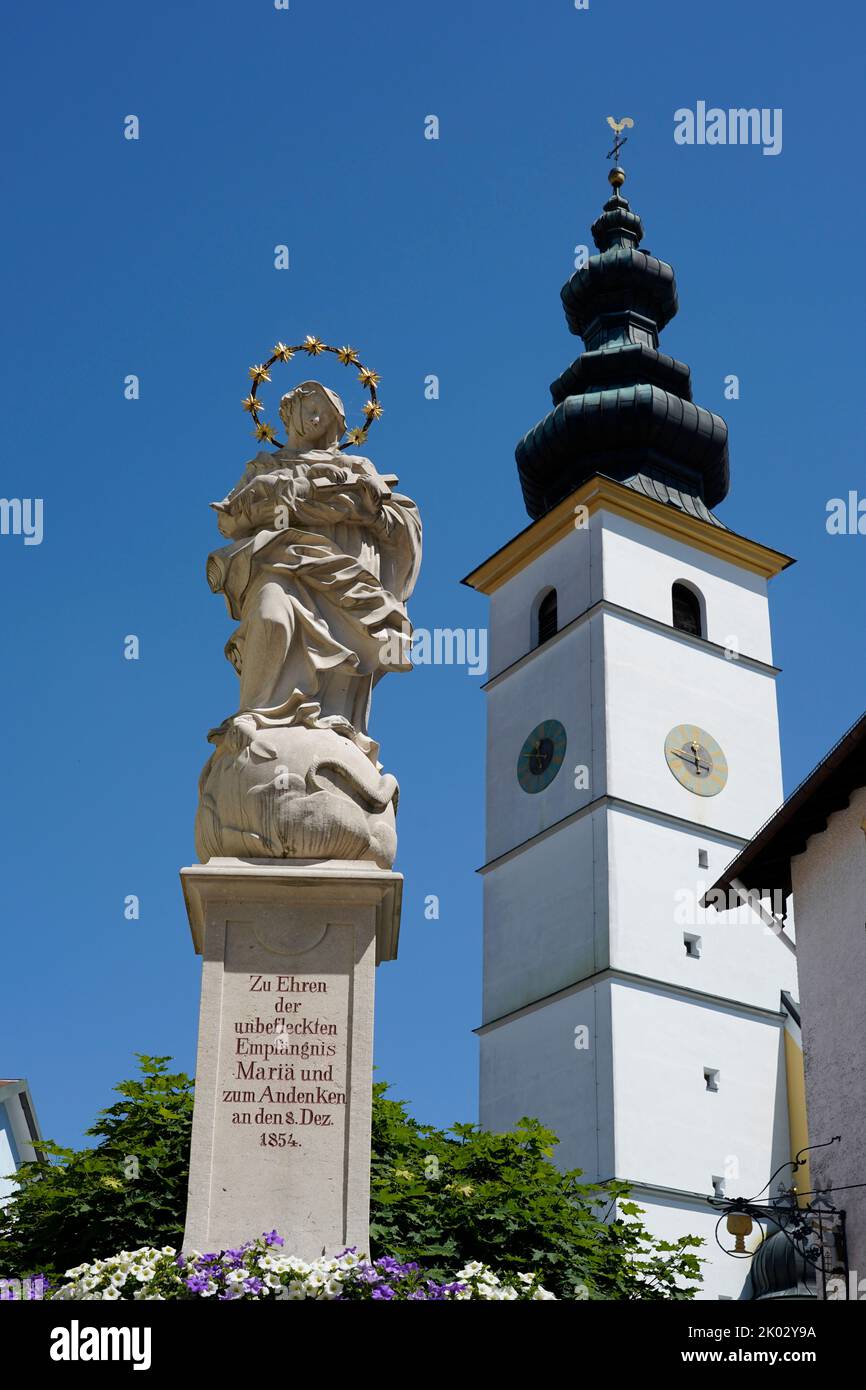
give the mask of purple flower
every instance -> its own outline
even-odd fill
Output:
[[[175,1259],[174,1263],[180,1268],[184,1268],[186,1264],[186,1257],[182,1254],[178,1254]]]
[[[262,1280],[255,1276],[251,1276],[244,1280],[243,1286],[246,1291],[253,1294],[259,1294],[264,1286]]]
[[[283,1238],[279,1236],[276,1230],[264,1234],[265,1243],[269,1246],[283,1246],[285,1242]]]
[[[199,1293],[206,1291],[210,1282],[207,1274],[194,1274],[186,1278],[186,1285],[192,1292]]]
[[[394,1298],[394,1291],[388,1284],[382,1284],[373,1290],[372,1295],[372,1299],[385,1300],[390,1300]]]

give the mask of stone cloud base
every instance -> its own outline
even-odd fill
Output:
[[[196,951],[204,956],[189,1191],[184,1248],[211,1251],[236,1246],[275,1228],[285,1239],[285,1251],[309,1259],[353,1245],[368,1250],[372,1058],[375,964],[396,958],[403,876],[362,861],[300,861],[214,859],[180,871]]]

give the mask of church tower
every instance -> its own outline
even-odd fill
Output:
[[[561,290],[567,323],[586,349],[552,385],[553,410],[522,439],[515,454],[530,524],[464,581],[490,598],[484,919],[483,1014],[480,1029],[480,1123],[485,1129],[506,1129],[524,1115],[536,1116],[557,1132],[559,1166],[582,1168],[587,1180],[625,1179],[654,1234],[671,1239],[691,1233],[706,1240],[703,1298],[739,1297],[748,1264],[722,1254],[713,1235],[718,1217],[707,1197],[757,1194],[790,1154],[782,992],[797,994],[792,946],[743,909],[723,914],[699,906],[705,889],[783,799],[767,585],[790,558],[730,530],[714,513],[729,487],[727,429],[723,419],[693,403],[689,367],[659,350],[659,334],[679,308],[673,268],[641,248],[643,223],[620,192],[625,175],[616,167],[609,176],[614,191],[591,230],[597,250]]]

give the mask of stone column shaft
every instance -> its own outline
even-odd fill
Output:
[[[235,1246],[275,1228],[284,1239],[286,1252],[308,1259],[352,1245],[368,1250],[371,1101],[375,964],[396,956],[403,876],[362,861],[299,861],[215,859],[180,871],[194,942],[203,962],[198,1054],[185,1249],[212,1251]]]

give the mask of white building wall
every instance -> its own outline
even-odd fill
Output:
[[[816,1145],[840,1134],[842,1143],[810,1155],[812,1187],[841,1188],[829,1200],[847,1212],[849,1264],[860,1280],[866,1280],[866,1189],[853,1185],[866,1181],[866,1035],[863,1024],[866,1011],[866,834],[866,787],[851,796],[850,806],[831,815],[825,831],[809,838],[805,852],[792,859],[793,887],[798,926],[798,948],[809,1142]]]
[[[506,1129],[524,1114],[536,1115],[560,1135],[559,1164],[583,1169],[588,1180],[618,1177],[653,1186],[653,1200],[664,1224],[687,1212],[714,1226],[703,1205],[714,1175],[728,1175],[728,1191],[755,1193],[789,1155],[780,1007],[781,989],[796,991],[793,958],[748,912],[723,917],[697,908],[697,898],[783,799],[766,583],[757,575],[612,513],[597,512],[586,530],[569,533],[497,590],[491,600],[491,679],[488,685],[487,866],[484,872],[485,937],[480,1116],[484,1128]],[[719,741],[729,762],[729,783],[716,797],[697,797],[679,784],[668,769],[663,744],[672,726],[698,723]],[[551,717],[562,721],[569,739],[564,766],[544,792],[527,795],[517,783],[517,755],[531,728]],[[740,659],[672,629],[671,586],[689,582],[703,598],[708,638]],[[537,651],[531,651],[532,607],[551,585],[557,589],[560,628],[579,620]],[[738,1295],[747,1266],[719,1253],[703,1296]],[[700,959],[687,957],[683,938],[685,932],[701,936]],[[703,1066],[721,1072],[721,1091],[707,1093]],[[575,1049],[575,1027],[590,1027],[591,1048]],[[589,768],[589,787],[575,787],[574,769]],[[690,1224],[658,1234],[703,1233]],[[698,849],[708,851],[708,868],[698,867]]]
[[[15,1160],[10,1141],[10,1136],[4,1125],[0,1122],[0,1205],[15,1189],[16,1185],[14,1175],[17,1166]]]
[[[752,1195],[761,1190],[775,1168],[789,1156],[782,1019],[752,1016],[732,1007],[674,996],[650,987],[614,981],[611,988],[612,1008],[614,1111],[616,1177],[712,1196],[714,1176],[724,1178],[727,1195]],[[707,1090],[704,1067],[719,1073],[717,1092]]]
[[[531,649],[531,616],[535,602],[542,592],[552,587],[557,589],[559,626],[563,627],[601,598],[600,530],[591,526],[571,531],[494,592],[490,600],[490,672],[496,675],[525,655]]]
[[[483,1021],[490,1022],[597,973],[608,964],[607,903],[608,858],[606,844],[607,820],[603,807],[574,820],[532,847],[509,857],[485,874],[484,917]]]
[[[539,649],[533,657],[491,685],[488,693],[487,744],[487,827],[486,850],[488,862],[541,833],[604,793],[604,720],[602,622],[600,614],[565,631]],[[568,733],[564,767],[544,793],[526,794],[517,781],[517,762],[525,738],[538,723],[550,718],[560,720]],[[583,789],[574,773],[579,764],[589,769],[589,785]]]
[[[667,624],[671,623],[671,590],[674,583],[683,581],[697,588],[704,597],[708,640],[727,648],[733,643],[740,653],[772,665],[772,651],[766,580],[748,570],[616,514],[602,510],[591,522],[599,525],[602,554],[602,595],[608,601]]]
[[[605,723],[607,734],[607,783],[610,794],[747,840],[781,803],[783,796],[775,683],[771,674],[725,657],[675,632],[662,635],[635,622],[608,614],[604,619]],[[728,785],[715,797],[696,796],[681,785],[671,773],[664,756],[664,741],[671,728],[683,722],[701,725],[720,743],[729,765]]]
[[[685,989],[738,1001],[760,1009],[778,1012],[781,989],[796,993],[796,961],[790,950],[746,906],[724,913],[698,907],[701,898],[731,860],[740,844],[705,830],[670,824],[658,815],[612,807],[606,820],[610,869],[608,911],[611,967],[632,975],[650,977]],[[699,957],[686,955],[685,935],[699,938]],[[706,850],[709,868],[698,868],[699,850]]]
[[[614,1165],[613,1136],[613,1087],[611,1045],[610,983],[588,984],[541,1006],[527,1009],[504,1024],[481,1031],[480,1125],[491,1132],[510,1129],[524,1116],[539,1118],[560,1137],[554,1160],[563,1169],[579,1168],[589,1182],[611,1176]],[[584,1040],[574,1030],[587,1028],[589,1047],[575,1047],[575,1042]]]
[[[14,1174],[19,1164],[34,1161],[37,1155],[32,1142],[32,1137],[21,1101],[29,1104],[37,1136],[39,1137],[38,1123],[30,1100],[26,1082],[22,1080],[12,1080],[0,1087],[0,1206],[16,1188]]]
[[[704,1244],[690,1251],[704,1262],[701,1273],[704,1289],[713,1289],[712,1299],[739,1300],[749,1263],[747,1260],[732,1258],[720,1247],[715,1236],[720,1214],[704,1202],[663,1196],[634,1188],[633,1199],[644,1212],[642,1219],[647,1227],[658,1239],[674,1242],[686,1235],[700,1237]],[[731,1244],[723,1223],[718,1235],[722,1243]]]

